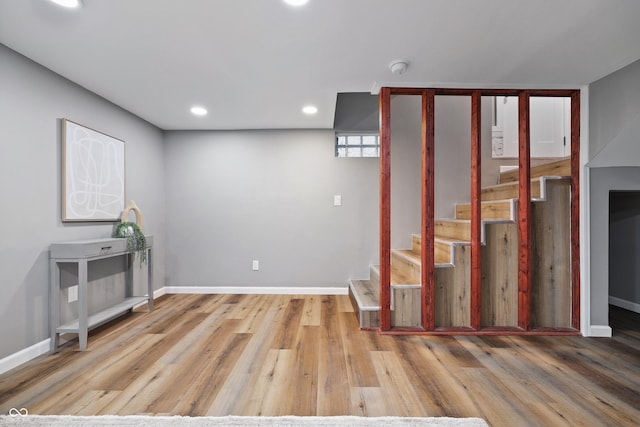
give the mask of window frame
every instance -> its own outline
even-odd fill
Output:
[[[335,132],[334,155],[337,158],[380,158],[380,136],[378,131],[365,131],[363,132]],[[363,150],[367,148],[374,148],[376,151],[375,155],[371,156],[365,156]],[[356,156],[349,156],[349,148],[358,148],[360,155]],[[375,137],[375,144],[364,144],[364,137]],[[349,137],[359,137],[359,144],[349,144]],[[339,144],[340,137],[346,137],[345,144]],[[340,148],[345,148],[345,155],[341,156],[339,152]]]

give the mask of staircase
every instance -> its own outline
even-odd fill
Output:
[[[532,226],[532,250],[531,321],[533,327],[566,328],[571,327],[570,308],[571,294],[570,253],[570,160],[564,159],[531,168]],[[499,184],[482,189],[481,215],[482,271],[481,300],[481,324],[483,328],[517,327],[518,321],[518,241],[517,218],[519,190],[518,170],[500,173]],[[469,204],[456,205],[454,219],[438,219],[434,221],[435,293],[435,327],[470,327],[470,274],[471,208]],[[412,235],[410,249],[391,249],[391,327],[421,327],[420,297],[421,287],[421,236]],[[350,280],[349,294],[362,329],[379,329],[379,266],[371,265],[369,280]]]

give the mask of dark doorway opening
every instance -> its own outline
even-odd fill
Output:
[[[609,199],[609,288],[610,324],[612,328],[622,325],[636,325],[635,330],[640,330],[640,322],[637,322],[640,311],[640,191],[611,191]],[[623,320],[628,317],[628,321]]]

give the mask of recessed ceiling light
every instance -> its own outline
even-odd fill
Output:
[[[284,0],[284,2],[290,5],[295,6],[301,6],[307,3],[309,1],[307,0]]]
[[[82,6],[82,1],[80,0],[49,0],[52,2],[60,6],[68,8],[77,8],[81,6]]]
[[[318,108],[312,105],[308,105],[304,107],[303,106],[302,112],[308,115],[316,114],[318,112]]]
[[[193,106],[190,110],[192,114],[199,116],[203,116],[207,115],[208,111],[203,107],[199,106]]]

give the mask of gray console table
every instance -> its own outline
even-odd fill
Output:
[[[50,244],[50,308],[51,352],[55,351],[59,344],[59,333],[78,333],[80,350],[85,351],[87,346],[88,330],[105,323],[141,304],[147,302],[149,311],[153,311],[153,271],[152,254],[153,236],[145,236],[147,243],[148,259],[147,263],[148,281],[147,296],[133,296],[133,259],[126,247],[126,239],[118,238],[110,238],[54,243]],[[126,277],[126,298],[121,302],[96,313],[88,314],[88,289],[87,285],[89,262],[91,261],[128,254]],[[60,325],[60,263],[76,263],[78,267],[78,318],[71,322]]]

